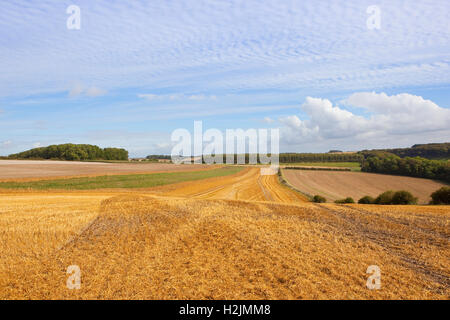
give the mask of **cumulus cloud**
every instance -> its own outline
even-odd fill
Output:
[[[356,146],[369,139],[373,142],[380,141],[394,141],[401,135],[404,142],[406,136],[411,143],[417,143],[432,132],[438,141],[449,139],[450,135],[450,109],[443,108],[431,101],[424,98],[406,93],[389,96],[384,93],[363,92],[353,94],[344,101],[346,105],[361,109],[366,116],[360,115],[333,104],[328,99],[324,99],[308,97],[301,107],[301,111],[307,116],[302,120],[296,115],[285,117],[279,119],[282,124],[282,139],[289,144],[302,144],[325,141],[332,141],[331,143]]]

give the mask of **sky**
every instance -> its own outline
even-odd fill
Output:
[[[203,121],[204,130],[211,128],[224,129],[280,128],[280,151],[285,152],[326,152],[331,149],[352,150],[410,146],[417,143],[450,142],[450,4],[448,0],[436,1],[359,0],[351,1],[243,0],[239,1],[211,0],[94,1],[0,0],[0,155],[6,155],[35,147],[64,143],[87,143],[107,147],[124,147],[133,157],[171,153],[171,134],[177,127],[193,131],[194,120]],[[66,25],[72,14],[66,10],[71,4],[80,8],[80,29],[70,29]]]

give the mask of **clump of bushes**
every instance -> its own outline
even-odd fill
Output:
[[[392,204],[401,205],[410,205],[417,204],[417,202],[418,198],[413,196],[410,192],[402,190],[397,192],[396,191],[392,199]]]
[[[354,199],[350,197],[346,197],[348,198],[337,200],[336,199],[335,203],[342,204],[351,203],[355,203]]]
[[[381,193],[377,198],[376,198],[374,203],[377,204],[385,205],[392,204],[392,200],[394,196],[395,192],[391,190]]]
[[[430,204],[436,204],[434,205],[441,204],[450,204],[450,187],[442,187],[431,194],[432,201],[431,199]]]
[[[401,158],[389,152],[369,152],[365,153],[366,157],[362,164],[361,171],[366,172],[370,172],[400,175],[442,180],[450,183],[450,162],[446,160],[433,160],[417,157],[409,157]]]
[[[361,198],[358,201],[359,204],[374,204],[375,202],[375,198],[374,198],[370,196],[365,196]]]
[[[380,194],[376,199],[372,202],[371,203],[383,205],[392,205],[390,204],[399,205],[408,205],[417,204],[417,197],[415,197],[409,192],[404,190],[396,191],[389,190]],[[359,199],[362,200],[363,198]]]
[[[323,203],[326,202],[326,198],[323,197],[319,195],[315,195],[313,198],[313,202],[319,203]]]

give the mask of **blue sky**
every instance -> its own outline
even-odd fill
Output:
[[[69,142],[128,148],[132,156],[142,156],[153,153],[170,153],[170,133],[177,128],[193,129],[193,120],[202,120],[204,128],[281,128],[281,151],[316,152],[332,149],[358,150],[364,148],[407,146],[417,143],[450,141],[450,4],[446,1],[300,1],[288,0],[202,1],[5,1],[1,0],[0,6],[0,156],[38,146]],[[72,4],[81,7],[81,30],[68,30],[66,8]],[[366,23],[370,15],[366,11],[371,4],[380,7],[380,29],[368,29]]]

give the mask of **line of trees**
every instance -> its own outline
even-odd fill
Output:
[[[363,155],[356,153],[336,153],[338,154],[330,153],[282,153],[279,155],[280,163],[310,162],[360,162],[364,159]]]
[[[362,162],[364,159],[364,155],[357,153],[343,153],[339,154],[327,153],[279,153],[279,162],[282,163],[313,162]],[[240,154],[226,155],[228,154],[217,155],[217,157],[222,157],[224,164],[228,156],[234,157],[234,163],[237,163],[238,157],[243,156],[245,164],[249,164],[251,158],[257,158],[256,162],[260,164],[261,163],[259,155],[255,154]],[[146,157],[149,159],[171,159],[171,156],[161,155],[151,155]],[[216,157],[216,155],[203,155],[202,161],[205,163],[205,159],[212,157]],[[191,156],[192,161],[197,157]],[[271,153],[266,156],[271,157]]]
[[[362,162],[364,158],[363,154],[351,153],[334,154],[330,153],[279,153],[279,162],[282,163],[312,162]],[[250,157],[252,156],[256,158],[257,163],[261,163],[259,155],[246,153],[245,155],[239,155],[244,157],[244,163],[247,164],[250,162]],[[222,155],[217,155],[223,157],[223,163],[226,163],[227,154]],[[234,154],[234,163],[237,163],[238,154]],[[208,155],[204,155],[203,160],[209,157]],[[266,156],[271,156],[271,153]]]
[[[17,154],[12,154],[7,157],[10,159],[52,159],[78,161],[83,160],[128,160],[128,151],[121,148],[105,148],[103,149],[95,145],[83,144],[62,144],[58,145],[51,145],[47,147],[34,148]]]
[[[409,148],[382,149],[374,150],[369,151],[367,150],[362,151],[362,153],[375,152],[385,152],[394,154],[402,158],[407,157],[420,157],[430,159],[450,159],[450,143],[432,143],[428,144],[416,144]]]
[[[361,170],[365,172],[369,172],[400,175],[434,179],[441,180],[450,183],[450,162],[445,160],[432,160],[419,157],[409,157],[401,158],[394,154],[384,152],[382,153],[376,153],[366,154],[367,158],[363,161]]]
[[[148,155],[146,158],[146,159],[151,160],[170,160],[171,158],[171,156],[169,155]]]

